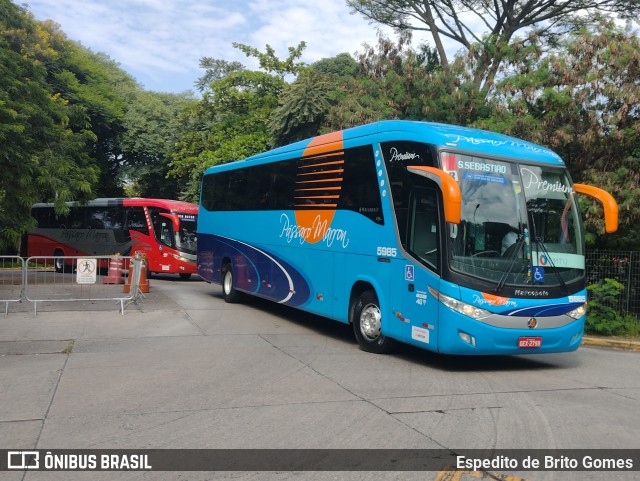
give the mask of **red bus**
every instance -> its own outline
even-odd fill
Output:
[[[83,203],[68,203],[70,210],[67,215],[56,215],[53,203],[34,204],[32,208],[32,216],[37,220],[37,227],[27,235],[27,256],[53,256],[62,258],[54,263],[56,271],[61,272],[71,267],[71,260],[66,263],[63,257],[88,255],[93,256],[118,254],[126,257],[138,252],[146,254],[149,273],[166,273],[179,274],[181,278],[188,279],[196,270],[196,232],[198,205],[174,200],[140,198],[103,198]]]

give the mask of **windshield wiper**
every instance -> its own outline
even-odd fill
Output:
[[[509,258],[510,262],[509,261],[508,269],[504,272],[495,288],[495,293],[499,294],[505,284],[507,279],[513,268],[524,244],[525,240],[525,235],[519,233],[519,238],[517,242],[515,250],[511,258]]]

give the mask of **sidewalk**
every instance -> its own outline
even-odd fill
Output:
[[[640,339],[638,338],[600,337],[602,336],[585,335],[583,338],[583,346],[602,347],[640,352]]]

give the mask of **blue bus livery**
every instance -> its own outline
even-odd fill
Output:
[[[479,130],[425,122],[385,121],[315,137],[233,163],[212,167],[203,175],[198,227],[198,273],[205,281],[221,284],[226,302],[237,302],[243,294],[251,294],[353,325],[354,334],[363,351],[386,353],[397,340],[444,354],[512,354],[575,351],[582,340],[586,307],[584,240],[576,192],[594,197],[603,203],[607,233],[617,230],[617,204],[609,194],[595,187],[572,183],[564,163],[554,152],[522,140]]]

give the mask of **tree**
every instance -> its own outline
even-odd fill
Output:
[[[295,82],[286,86],[279,97],[278,105],[273,111],[270,117],[269,130],[273,138],[273,146],[279,146],[316,136],[325,118],[330,106],[329,99],[329,92],[331,85],[327,78],[312,69],[299,75]]]
[[[270,74],[276,75],[283,79],[288,75],[298,75],[306,66],[305,62],[296,61],[301,57],[302,53],[306,47],[306,43],[303,41],[296,47],[288,47],[289,56],[284,60],[280,60],[275,54],[275,50],[271,46],[267,44],[264,53],[253,47],[243,44],[235,42],[233,44],[234,48],[238,48],[248,57],[253,57],[258,59],[260,68]]]
[[[349,53],[340,53],[334,57],[321,59],[310,66],[311,69],[319,74],[336,79],[355,76],[358,71],[358,64]]]
[[[511,49],[527,45],[530,38],[543,36],[551,46],[579,21],[593,17],[604,12],[614,14],[626,19],[637,19],[640,9],[640,3],[636,0],[500,0],[493,1],[480,0],[347,0],[347,4],[356,12],[373,21],[390,26],[400,31],[411,30],[430,32],[442,66],[446,68],[450,65],[445,46],[446,39],[456,42],[472,55],[474,62],[474,89],[486,97],[492,87],[500,66]],[[478,25],[482,26],[482,32],[476,30]]]
[[[225,76],[213,81],[204,93],[202,100],[195,104],[181,116],[179,136],[171,154],[171,168],[169,175],[183,179],[188,185],[181,195],[184,200],[197,200],[201,174],[210,166],[238,160],[268,149],[273,145],[269,129],[269,120],[273,111],[278,105],[278,99],[286,85],[285,76],[299,73],[304,65],[296,61],[304,48],[304,41],[295,48],[289,48],[289,57],[283,61],[277,58],[272,48],[267,45],[265,54],[254,48],[239,44],[233,44],[246,54],[257,58],[263,71],[252,71],[244,69],[230,69]]]
[[[169,153],[176,140],[176,136],[179,129],[179,115],[188,106],[193,105],[196,101],[184,94],[176,94],[136,91],[127,107],[123,125],[124,130],[121,139],[121,146],[124,172],[128,182],[127,195],[147,197],[172,198],[178,197],[181,187],[177,178],[167,176],[170,169]]]
[[[395,42],[380,33],[377,45],[365,45],[364,51],[357,54],[356,60],[358,68],[354,75],[340,79],[331,94],[331,106],[323,129],[328,130],[340,129],[379,120],[392,119],[426,120],[459,124],[467,124],[487,113],[486,103],[471,87],[471,77],[467,63],[460,57],[447,69],[442,69],[437,62],[437,54],[426,45],[420,45],[414,50],[411,45],[411,32],[403,31]]]
[[[209,88],[212,82],[223,78],[234,72],[244,69],[244,67],[240,62],[234,61],[230,62],[222,59],[216,59],[209,57],[204,57],[200,59],[199,67],[205,69],[205,74],[196,81],[195,85],[198,90],[202,92]]]
[[[48,73],[47,80],[53,90],[61,95],[77,114],[71,119],[71,128],[90,131],[96,137],[90,147],[90,153],[100,170],[100,179],[95,191],[97,196],[121,196],[123,192],[122,186],[123,182],[121,168],[122,164],[120,142],[124,130],[123,123],[127,106],[133,94],[139,87],[133,78],[121,70],[114,61],[104,54],[97,54],[68,39],[56,23],[49,21],[38,23],[50,46],[57,54],[47,59],[45,65]]]
[[[5,0],[0,0],[0,106],[0,169],[5,173],[0,179],[0,249],[17,249],[20,238],[33,224],[30,214],[31,205],[37,201],[55,200],[58,212],[64,212],[66,208],[64,201],[91,198],[98,171],[91,161],[88,147],[96,136],[87,128],[75,128],[76,120],[83,117],[83,112],[51,88],[47,80],[48,72],[45,65],[54,60],[59,53],[51,47],[47,33],[22,9]]]
[[[321,59],[299,73],[298,77],[293,83],[286,85],[279,99],[278,106],[273,112],[270,118],[270,132],[273,138],[272,144],[276,146],[283,145],[315,136],[323,131],[323,127],[332,105],[336,103],[337,97],[342,87],[352,81],[359,71],[359,64],[347,53],[342,53],[334,57]]]

